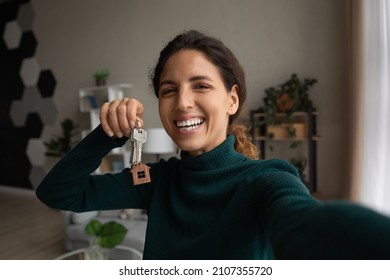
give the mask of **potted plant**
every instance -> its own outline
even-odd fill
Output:
[[[97,86],[101,86],[106,84],[106,81],[110,73],[109,72],[107,69],[103,69],[103,70],[98,71],[93,74],[94,80],[95,78],[95,83]]]
[[[85,233],[90,236],[90,245],[86,252],[86,259],[106,259],[107,257],[104,248],[113,248],[121,243],[124,239],[126,235],[128,230],[121,224],[115,221],[111,221],[103,224],[98,220],[93,219],[86,225],[85,229]]]
[[[78,126],[73,122],[73,120],[66,118],[65,120],[61,122],[62,131],[62,135],[60,136],[56,136],[48,142],[44,142],[44,144],[47,148],[46,155],[54,157],[61,157],[65,155],[71,149],[74,144],[74,140],[73,142],[72,139],[75,135],[75,130],[76,130]]]
[[[309,89],[318,81],[315,79],[305,79],[302,81],[295,72],[287,81],[276,87],[270,87],[265,90],[264,105],[258,109],[258,112],[264,113],[264,117],[258,125],[264,125],[269,128],[277,127],[278,126],[283,128],[287,137],[294,138],[296,137],[296,126],[293,119],[294,113],[299,112],[312,112],[316,110],[309,96]],[[271,129],[267,129],[272,132],[267,132],[268,138],[273,138],[274,134]],[[291,147],[296,147],[301,141],[294,141],[291,145]]]

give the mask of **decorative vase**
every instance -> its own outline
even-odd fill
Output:
[[[277,96],[277,111],[280,112],[286,112],[291,109],[294,103],[294,102],[291,98],[288,93],[282,93]]]
[[[85,254],[85,260],[107,260],[108,258],[107,250],[99,245],[98,242],[97,238],[91,238],[89,241],[89,247],[86,249]]]

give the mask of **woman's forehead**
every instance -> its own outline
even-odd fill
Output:
[[[206,55],[199,51],[195,50],[181,50],[173,55],[169,58],[164,66],[163,70],[160,77],[160,85],[167,79],[181,78],[185,78],[189,80],[196,80],[203,79],[207,80],[214,81],[221,78],[218,67],[211,62]]]

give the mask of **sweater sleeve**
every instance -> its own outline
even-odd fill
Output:
[[[122,146],[126,142],[127,138],[113,140],[106,135],[100,126],[98,126],[57,163],[47,175],[38,187],[36,191],[36,195],[43,203],[52,208],[80,212],[95,210],[103,210],[133,208],[145,208],[145,197],[147,194],[148,184],[138,187],[134,187],[132,178],[128,167],[121,172],[114,174],[90,175],[101,163],[102,158],[114,148]]]
[[[364,206],[345,201],[319,202],[310,195],[297,177],[288,172],[280,171],[269,177],[264,195],[264,201],[267,225],[271,244],[276,258],[281,259],[390,259],[390,218]]]

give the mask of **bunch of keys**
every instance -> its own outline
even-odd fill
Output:
[[[146,142],[147,138],[147,131],[141,128],[138,123],[138,128],[133,128],[130,138],[132,144],[133,152],[130,158],[131,171],[133,179],[134,185],[138,185],[147,183],[151,182],[150,173],[149,167],[141,162],[142,154],[142,145]]]

